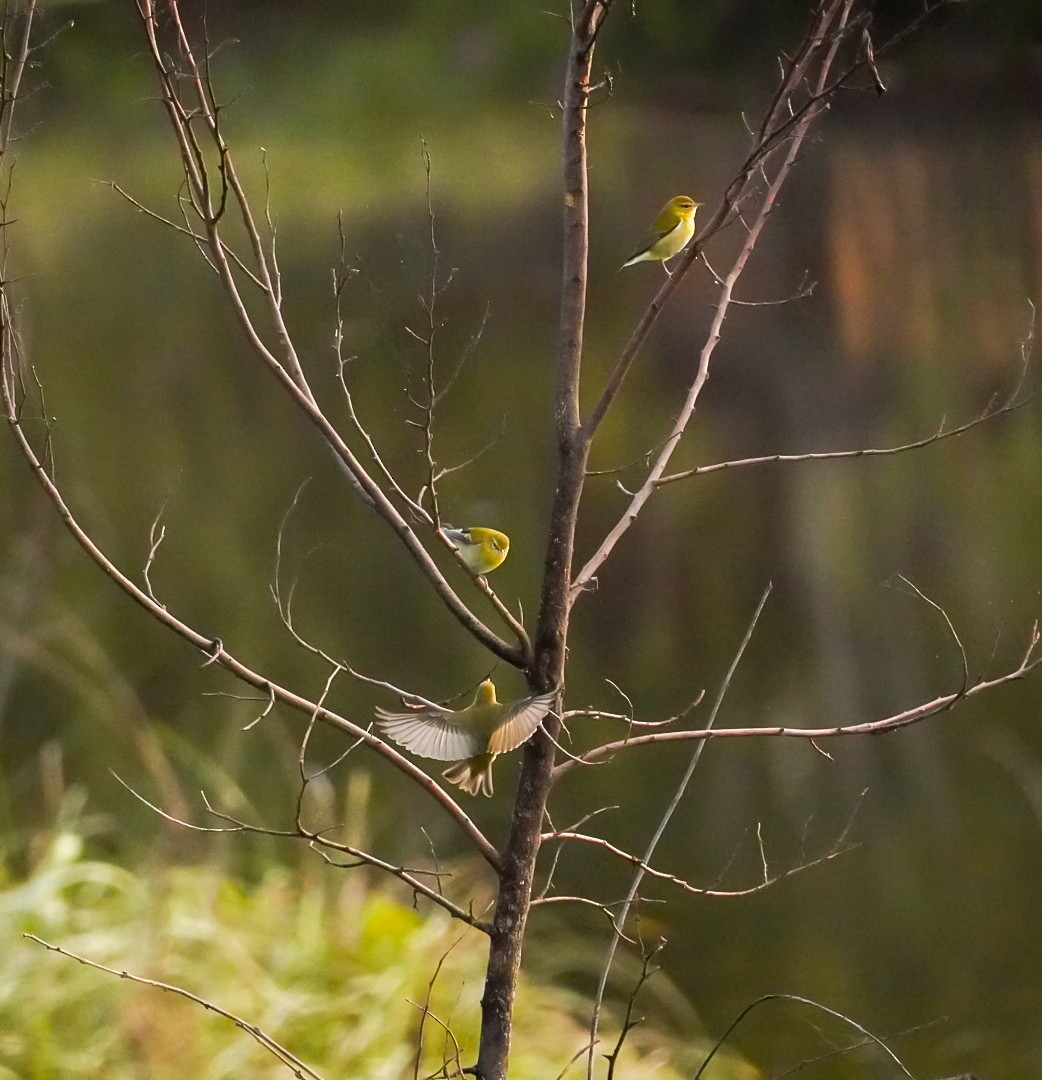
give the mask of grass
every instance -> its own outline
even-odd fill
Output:
[[[485,941],[437,912],[416,911],[359,871],[344,873],[305,863],[303,871],[272,865],[250,885],[232,880],[214,866],[156,866],[137,873],[87,856],[83,838],[71,829],[47,837],[27,874],[0,881],[0,1079],[43,1080],[104,1074],[105,1080],[161,1080],[289,1077],[293,1073],[231,1023],[178,996],[127,982],[61,957],[22,937],[28,932],[110,967],[178,985],[260,1027],[324,1077],[394,1080],[456,1070],[454,1046],[437,1022],[428,1019],[417,1073],[416,1052],[423,1001],[459,1041],[463,1066],[474,1063]],[[554,1080],[585,1042],[589,1003],[570,991],[525,980],[519,991],[511,1075],[514,1080]],[[674,1080],[697,1058],[695,1045],[640,1027],[627,1043],[616,1074],[620,1080]],[[733,1059],[708,1076],[721,1080],[753,1080],[756,1071]],[[580,1060],[566,1075],[579,1077],[585,1068]],[[602,1046],[610,1049],[615,1035],[607,1030]]]

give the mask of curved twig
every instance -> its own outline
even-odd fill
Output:
[[[818,1002],[797,995],[782,993],[774,993],[764,995],[747,1005],[711,1049],[694,1075],[693,1080],[699,1080],[723,1044],[749,1013],[762,1004],[773,1001],[786,1001],[811,1006],[847,1023],[873,1044],[879,1046],[910,1080],[915,1079],[902,1062],[883,1040],[873,1034],[851,1018]]]
[[[805,870],[829,862],[850,850],[849,847],[834,850],[818,858],[773,875],[767,875],[755,885],[740,889],[721,889],[697,886],[678,875],[655,869],[645,860],[618,847],[605,839],[587,834],[569,831],[543,833],[543,842],[558,841],[573,841],[592,845],[636,867],[646,875],[675,885],[687,893],[717,898],[738,898],[761,892],[779,882],[795,876]],[[552,902],[555,898],[542,897],[539,902]]]
[[[917,440],[889,447],[801,453],[763,455],[709,464],[665,475],[656,481],[656,486],[661,487],[682,480],[719,471],[771,463],[795,463],[815,461],[830,461],[891,456],[926,447],[945,440],[956,438],[991,420],[1013,413],[1031,403],[1039,396],[1037,392],[1024,399],[1016,400],[1023,385],[1026,369],[1023,369],[1013,394],[998,408],[988,407],[977,417],[956,427],[945,430],[943,425],[933,434]],[[1029,343],[1033,335],[1033,328],[1025,341]],[[1032,325],[1034,321],[1034,312],[1032,308]]]
[[[654,830],[632,880],[624,906],[618,917],[619,930],[624,929],[629,912],[637,897],[651,859],[670,821],[685,795],[706,745],[704,741],[698,744],[672,797]],[[708,721],[708,728],[712,729],[742,658],[753,636],[761,614],[773,588],[769,582],[760,599],[744,635],[734,655],[715,697]],[[591,1043],[597,1039],[601,1010],[608,981],[618,946],[618,938],[614,938],[609,946],[599,981],[590,1024]],[[593,1070],[592,1052],[587,1059],[587,1080],[592,1080]]]
[[[308,1066],[256,1025],[208,1000],[175,985],[150,979],[104,965],[57,945],[48,942],[32,933],[24,933],[23,937],[39,944],[49,951],[74,960],[85,966],[140,985],[154,988],[183,997],[207,1010],[228,1020],[251,1037],[261,1046],[293,1071],[294,1075],[301,1079],[322,1080],[321,1075]]]
[[[623,514],[573,580],[570,590],[571,603],[590,586],[599,568],[636,519],[644,505],[654,492],[686,430],[709,374],[710,363],[721,334],[735,286],[744,270],[797,158],[812,123],[825,106],[822,102],[804,112],[789,136],[783,159],[761,200],[741,248],[725,278],[699,358],[697,371],[678,416],[646,479],[631,499]],[[585,428],[589,439],[617,393],[625,374],[661,308],[697,255],[705,234],[682,257],[684,261],[662,288],[634,332]],[[814,36],[817,40],[828,30],[834,35],[821,60],[816,82],[818,92],[826,83],[854,0],[834,0],[819,7],[819,18],[824,21]],[[723,206],[713,221],[722,220]]]
[[[206,236],[210,257],[240,328],[254,353],[280,382],[287,393],[320,434],[358,495],[382,517],[397,535],[453,616],[491,652],[517,667],[525,667],[529,659],[522,642],[511,646],[473,613],[448,582],[407,521],[325,416],[308,384],[283,318],[278,266],[263,243],[247,195],[238,178],[228,146],[221,131],[208,74],[197,65],[175,0],[167,2],[187,80],[194,89],[198,107],[189,111],[181,97],[178,74],[167,59],[157,37],[156,0],[134,0],[147,38],[150,55],[164,92],[163,102],[177,139],[191,199]],[[277,350],[270,349],[251,317],[239,289],[219,228],[230,196],[236,206],[252,250],[255,270],[275,331]],[[204,152],[192,126],[192,119],[201,120],[213,144],[220,181],[220,197],[217,203]]]
[[[863,735],[883,735],[921,721],[950,709],[958,703],[1008,683],[1022,679],[1042,664],[1042,655],[1034,656],[1041,639],[1037,622],[1033,627],[1026,652],[1017,667],[992,679],[981,679],[966,690],[943,695],[898,713],[870,722],[809,728],[782,726],[701,729],[690,731],[658,732],[604,744],[580,756],[585,761],[594,760],[622,749],[661,743],[728,738],[782,737],[807,739],[812,741],[827,738]],[[573,761],[565,761],[555,768],[555,778],[574,767]]]
[[[255,671],[229,653],[220,642],[201,633],[175,616],[167,607],[159,604],[122,572],[94,542],[72,514],[56,484],[41,463],[23,430],[16,413],[8,382],[5,378],[0,384],[0,388],[8,422],[23,456],[76,542],[113,582],[159,622],[180,636],[242,682],[261,690],[306,716],[315,715],[321,720],[363,741],[430,794],[457,823],[489,864],[498,871],[500,863],[499,854],[480,830],[452,797],[421,769],[376,736],[329,709],[320,707],[314,702],[278,684]]]

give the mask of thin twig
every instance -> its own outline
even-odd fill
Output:
[[[941,615],[959,653],[962,672],[962,684],[960,693],[965,694],[970,681],[969,663],[965,647],[947,611],[939,604],[923,593],[912,581],[902,574],[897,574],[898,579],[906,585],[912,592],[916,596]]]
[[[3,399],[10,427],[22,453],[44,491],[58,512],[65,526],[82,549],[125,593],[159,622],[201,651],[242,682],[275,696],[279,701],[308,716],[316,711],[316,703],[278,684],[239,661],[222,646],[215,649],[215,639],[202,634],[155,601],[120,570],[101,550],[79,523],[66,503],[59,489],[43,467],[15,414],[14,405],[5,379],[2,384]],[[456,821],[490,865],[498,869],[500,855],[452,797],[421,769],[376,736],[327,708],[320,708],[317,714],[322,721],[362,740],[429,793]]]
[[[253,352],[280,382],[287,393],[320,434],[354,490],[395,532],[453,616],[491,652],[515,666],[524,667],[528,659],[522,642],[509,645],[476,616],[447,581],[413,529],[324,414],[311,391],[284,319],[280,293],[278,263],[264,242],[220,126],[208,71],[197,63],[181,19],[177,0],[168,0],[164,6],[171,23],[185,79],[197,102],[190,108],[181,97],[181,73],[174,69],[159,41],[156,0],[135,0],[148,44],[148,50],[163,90],[163,102],[179,147],[188,193],[205,235],[211,259],[238,324]],[[221,222],[230,201],[236,210],[252,251],[254,273],[260,282],[276,340],[270,345],[248,311],[222,240]],[[208,172],[207,155],[192,123],[199,120],[209,142],[211,154],[216,158],[216,178]]]
[[[349,857],[356,861],[349,866],[367,865],[383,871],[399,880],[416,894],[422,895],[445,910],[455,918],[487,934],[489,926],[473,914],[444,896],[440,887],[441,872],[414,868],[389,862],[355,846],[333,841],[323,834],[327,830],[315,831],[305,827],[300,818],[300,802],[298,801],[295,829],[276,829],[247,822],[214,807],[204,792],[199,793],[209,814],[227,824],[219,826],[202,826],[165,811],[135,789],[110,769],[114,778],[135,798],[165,820],[189,831],[204,833],[240,833],[266,836],[283,839],[301,839],[329,864],[339,868],[351,868],[346,864],[339,862],[325,852],[330,851]],[[438,887],[431,887],[416,875],[428,876],[435,879]]]
[[[602,838],[572,831],[543,833],[543,841],[573,841],[592,845],[636,867],[646,875],[677,886],[687,893],[716,898],[734,898],[753,895],[809,869],[831,861],[849,851],[850,847],[835,847],[825,855],[771,876],[765,873],[763,880],[750,887],[738,889],[724,889],[699,887],[676,875],[655,869],[644,860],[622,849]]]
[[[573,1065],[585,1054],[592,1049],[594,1044],[587,1043],[573,1054],[562,1070],[556,1075],[555,1080],[563,1080]]]
[[[416,1056],[414,1063],[413,1080],[419,1080],[419,1071],[422,1058],[424,1031],[425,1022],[429,1014],[436,1022],[442,1023],[431,1011],[430,1006],[433,990],[445,962],[450,954],[464,939],[465,935],[460,935],[445,951],[439,959],[428,983],[426,994],[423,1004],[415,1006],[421,1009],[421,1019],[418,1027]],[[460,1047],[454,1035],[446,1025],[442,1024],[443,1028],[453,1041],[457,1063],[460,1059]]]
[[[721,286],[713,317],[700,354],[696,373],[677,418],[647,477],[630,500],[626,510],[573,580],[570,590],[572,603],[592,583],[598,570],[633,523],[654,492],[687,428],[709,375],[710,363],[719,340],[735,287],[745,268],[795,162],[811,124],[821,110],[822,106],[806,111],[792,132],[782,161],[763,195],[742,246]],[[636,330],[585,427],[588,439],[617,393],[623,377],[659,310],[698,251],[697,243],[686,260],[663,287]],[[829,14],[826,26],[844,27],[854,0],[834,0],[819,9]],[[818,91],[825,84],[840,41],[838,34],[824,52],[816,83]]]
[[[629,996],[619,1036],[611,1052],[605,1055],[608,1065],[606,1080],[614,1080],[616,1067],[629,1032],[643,1021],[642,1017],[634,1020],[633,1015],[637,998],[643,986],[658,969],[652,969],[651,963],[654,958],[665,946],[665,939],[661,939],[649,949],[643,946],[642,969]]]
[[[436,386],[435,339],[440,326],[436,316],[436,306],[443,288],[439,283],[438,272],[440,251],[437,242],[432,193],[432,159],[426,141],[421,139],[422,153],[426,182],[426,199],[430,256],[430,269],[427,296],[420,299],[427,321],[425,336],[409,331],[425,348],[425,368],[424,373],[426,400],[418,405],[422,415],[420,426],[423,436],[423,450],[427,477],[423,493],[429,496],[434,527],[439,532],[443,529],[437,489],[437,467],[434,457],[434,429],[435,411],[441,395]],[[422,504],[423,492],[418,500]]]
[[[765,1003],[775,1001],[784,1001],[811,1006],[850,1025],[869,1041],[880,1047],[909,1080],[915,1080],[903,1063],[884,1041],[844,1014],[812,1000],[797,995],[781,993],[765,994],[746,1006],[718,1040],[703,1061],[691,1080],[700,1080],[712,1060],[732,1033],[753,1010]]]
[[[804,1059],[780,1073],[775,1074],[769,1080],[782,1080],[818,1063],[848,1054],[862,1048],[877,1044],[873,1038],[866,1037],[844,1046],[833,1049],[828,1052]],[[940,1018],[907,1028],[889,1035],[880,1036],[879,1040],[886,1044],[910,1034],[918,1033],[946,1022],[946,1018]],[[949,1078],[949,1080],[973,1080],[963,1076],[962,1078]]]
[[[630,905],[634,902],[658,844],[677,808],[685,795],[701,756],[701,752],[705,745],[704,741],[699,743],[671,800],[657,825],[634,874],[624,907],[618,918],[620,927],[625,925]],[[754,633],[763,609],[772,590],[772,585],[768,583],[758,603],[748,627],[727,671],[714,701],[707,725],[707,729],[712,729],[738,666]],[[590,1032],[591,1043],[597,1039],[600,1015],[608,980],[618,946],[618,938],[613,938],[609,946],[599,982],[591,1019]],[[587,1080],[593,1080],[593,1056],[591,1051],[587,1063]]]
[[[1013,394],[1002,406],[996,408],[990,403],[977,417],[954,428],[945,429],[943,425],[931,435],[915,441],[883,448],[860,448],[848,450],[764,455],[715,463],[664,475],[656,482],[656,486],[662,487],[677,481],[720,471],[772,463],[796,463],[816,461],[830,461],[892,456],[927,447],[940,442],[958,437],[987,422],[1012,413],[1033,402],[1038,397],[1038,391],[1023,399],[1017,400],[1024,381],[1023,371]]]
[[[184,998],[228,1020],[255,1040],[258,1044],[288,1067],[299,1080],[322,1080],[321,1075],[308,1066],[256,1025],[208,1000],[175,985],[147,978],[104,965],[57,945],[48,942],[32,933],[24,933],[23,937],[39,944],[48,950],[75,961],[85,966],[137,984],[161,990]]]
[[[756,301],[738,300],[732,296],[731,303],[736,306],[758,307],[779,306],[795,302],[813,295],[817,283],[813,281],[807,282],[807,271],[794,293],[788,296],[776,299]],[[718,286],[723,286],[725,282],[710,264],[704,250],[699,250],[699,257],[705,265]]]
[[[827,738],[866,735],[882,735],[919,722],[950,709],[958,703],[1025,677],[1042,664],[1042,655],[1035,656],[1040,640],[1038,623],[1033,626],[1025,654],[1015,668],[991,679],[981,679],[964,691],[949,693],[875,721],[809,728],[805,727],[776,726],[702,729],[691,731],[657,732],[599,746],[581,756],[583,761],[590,761],[622,749],[661,743],[728,738],[782,737],[807,739],[812,741]],[[574,767],[573,761],[564,761],[554,773],[563,773]]]
[[[684,719],[690,712],[701,704],[705,694],[704,688],[693,700],[678,713],[661,721],[637,721],[627,716],[620,714],[600,713],[595,711],[583,710],[570,711],[564,714],[564,720],[574,715],[581,715],[621,720],[627,723],[628,728],[627,735],[622,739],[603,745],[617,749],[628,745],[635,737],[630,734],[634,727],[652,728],[665,727]],[[602,755],[595,757],[592,750],[580,755],[568,755],[572,764],[588,764],[595,760],[599,760]],[[570,767],[569,762],[562,762],[554,766],[553,777],[555,781]]]

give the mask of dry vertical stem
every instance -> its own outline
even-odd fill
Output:
[[[586,124],[590,75],[597,37],[611,5],[610,0],[586,0],[574,14],[563,98],[563,211],[564,245],[554,413],[558,458],[557,481],[549,528],[541,599],[529,678],[533,690],[548,691],[563,684],[569,609],[568,599],[576,523],[589,447],[579,422],[579,382],[586,303],[588,255],[588,210]],[[494,913],[482,1012],[482,1032],[475,1074],[479,1080],[506,1080],[513,1007],[540,836],[555,750],[550,739],[539,732],[526,746],[510,833],[503,855],[501,882]],[[561,721],[551,716],[544,721],[548,736],[557,737]]]

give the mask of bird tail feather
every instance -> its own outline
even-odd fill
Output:
[[[449,782],[458,786],[465,792],[471,795],[483,794],[490,797],[494,794],[491,766],[495,755],[479,754],[474,757],[458,762],[443,772],[442,776]]]

